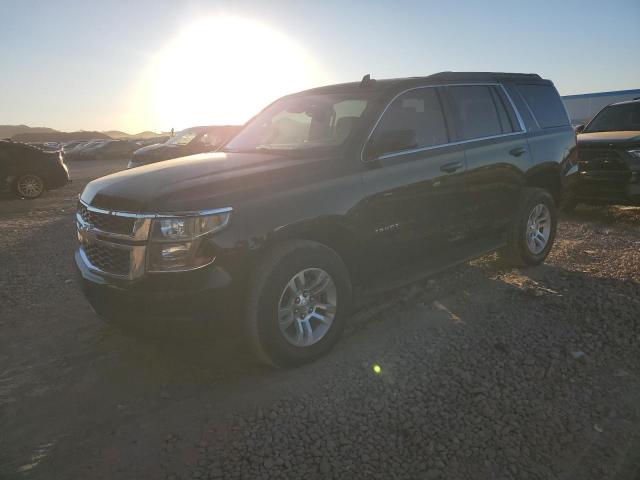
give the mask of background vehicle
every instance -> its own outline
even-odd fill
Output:
[[[556,209],[575,148],[575,135],[554,85],[536,75],[479,73],[442,73],[427,77],[376,81],[365,77],[362,82],[322,87],[281,98],[259,113],[221,152],[191,156],[138,171],[123,172],[90,182],[81,195],[77,217],[80,244],[75,258],[85,293],[98,314],[113,319],[131,314],[210,312],[239,298],[246,307],[246,328],[255,353],[264,361],[278,366],[307,362],[327,352],[337,342],[348,315],[354,291],[377,291],[498,249],[513,264],[538,264],[546,259],[556,235]]]
[[[563,207],[568,210],[573,208],[579,203],[640,205],[640,100],[611,104],[600,111],[587,126],[578,127],[578,162],[579,175],[568,192]]]
[[[133,142],[125,140],[106,140],[93,143],[90,143],[73,150],[69,154],[69,158],[75,160],[96,160],[119,159],[129,158],[133,152],[138,146]]]
[[[72,141],[65,143],[61,145],[62,150],[65,154],[69,152],[73,149],[81,145],[84,145],[88,143],[86,140],[79,140],[75,141]]]
[[[60,152],[47,152],[29,145],[8,141],[0,141],[0,191],[6,192],[11,191],[21,197],[31,199],[39,197],[47,189],[53,189],[61,187],[67,184],[69,180],[68,171]]]
[[[128,168],[170,159],[199,153],[215,151],[223,145],[235,135],[242,128],[238,126],[202,126],[200,127],[193,127],[179,132],[162,144],[157,144],[146,146],[135,151],[132,159],[128,166]]]
[[[28,142],[28,145],[32,146],[39,149],[46,151],[51,151],[49,152],[57,151],[61,148],[59,143],[55,142]]]

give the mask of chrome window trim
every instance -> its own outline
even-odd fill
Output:
[[[519,131],[510,133],[484,137],[474,138],[474,139],[452,142],[446,144],[442,144],[419,148],[408,150],[404,150],[396,152],[392,152],[381,156],[376,159],[379,160],[383,160],[388,158],[392,158],[404,155],[442,148],[446,147],[459,145],[474,142],[518,135],[522,135],[526,132]]]
[[[362,163],[413,153],[449,146],[490,139],[522,134],[527,133],[526,127],[520,114],[508,92],[501,83],[495,82],[483,82],[479,83],[461,83],[449,84],[425,85],[408,88],[396,94],[386,105],[371,129],[362,147],[360,154],[360,159]],[[448,87],[454,87],[456,86],[495,86],[500,87],[508,100],[516,115],[521,131],[496,135],[435,145],[414,149],[388,153],[371,160],[364,159],[364,151],[380,121],[392,103],[399,97],[411,91],[429,88]],[[525,105],[528,106],[525,101]]]
[[[515,114],[521,129],[521,131],[516,133],[521,133],[527,131],[525,124],[513,100],[503,84],[498,84],[504,94],[508,100]]]

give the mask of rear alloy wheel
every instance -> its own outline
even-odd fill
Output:
[[[540,188],[525,188],[520,206],[508,234],[507,244],[500,252],[501,257],[509,264],[517,266],[528,265],[536,265],[542,263],[548,255],[555,239],[557,224],[557,212],[554,199],[548,191]]]
[[[35,174],[29,173],[21,176],[16,180],[15,187],[16,193],[21,197],[28,199],[34,199],[40,196],[45,191],[45,184],[43,179],[39,176]]]
[[[265,253],[254,272],[247,301],[246,321],[248,338],[257,357],[265,363],[280,367],[294,366],[309,362],[327,353],[339,340],[350,308],[352,291],[348,270],[339,256],[329,247],[315,242],[303,240],[290,240],[275,246]]]
[[[527,222],[527,246],[532,254],[537,255],[541,253],[546,247],[549,241],[551,229],[551,214],[548,207],[543,203],[539,203],[532,209]]]

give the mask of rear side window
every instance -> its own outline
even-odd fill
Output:
[[[384,132],[399,130],[408,130],[415,132],[416,148],[420,148],[445,144],[449,142],[447,129],[438,94],[435,88],[419,88],[405,93],[393,101],[385,112],[378,125],[374,134],[374,138]]]
[[[459,123],[461,139],[468,140],[499,135],[513,132],[514,128],[501,98],[492,86],[454,86],[448,88]]]
[[[541,128],[550,128],[569,125],[569,120],[561,100],[555,88],[551,85],[529,85],[521,84],[516,86],[527,103]]]

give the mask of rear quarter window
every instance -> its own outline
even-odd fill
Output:
[[[550,128],[569,125],[569,119],[563,104],[555,88],[551,85],[534,85],[518,84],[517,88],[527,103],[541,128]]]

